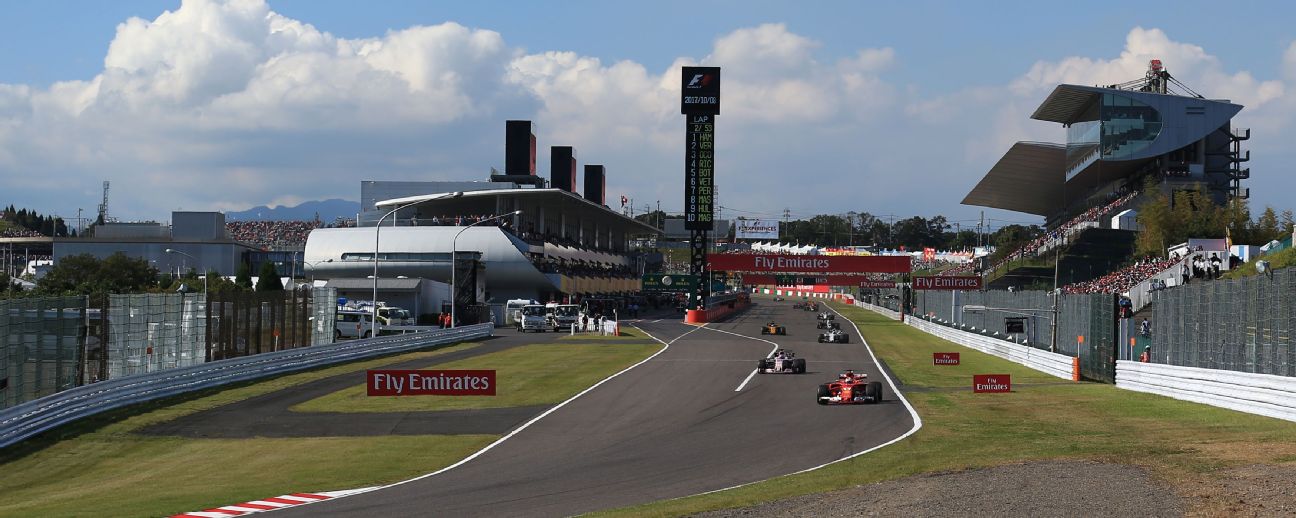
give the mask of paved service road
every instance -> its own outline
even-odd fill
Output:
[[[671,321],[642,325],[645,330],[672,344],[665,352],[576,399],[474,459],[441,474],[363,494],[280,511],[275,514],[311,516],[562,516],[689,495],[782,475],[817,466],[887,442],[908,432],[913,426],[911,415],[886,384],[884,404],[821,407],[814,400],[816,386],[849,367],[885,382],[850,323],[841,321],[853,340],[851,344],[818,344],[814,313],[793,310],[790,302],[774,302],[762,297],[758,305],[731,321],[700,329]],[[710,328],[771,340],[807,359],[808,375],[757,375],[740,391],[734,390],[750,375],[757,359],[769,354],[773,344],[719,332]],[[760,326],[771,318],[787,326],[788,336],[760,337]]]

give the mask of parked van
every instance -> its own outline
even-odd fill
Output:
[[[521,310],[521,317],[518,324],[518,330],[522,332],[531,331],[542,332],[552,329],[556,330],[556,326],[551,316],[545,306],[537,304],[525,305]]]
[[[538,302],[530,299],[511,299],[506,302],[504,320],[505,318],[505,325],[520,328],[521,316],[521,312],[522,308],[528,305],[538,304]]]
[[[335,334],[334,332],[335,341],[340,339],[369,338],[372,332],[372,315],[368,311],[364,311],[351,309],[343,309],[337,311]]]
[[[556,330],[569,330],[576,325],[579,319],[579,306],[572,304],[560,304],[550,308],[555,324]]]

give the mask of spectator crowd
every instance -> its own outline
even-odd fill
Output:
[[[300,247],[304,245],[310,232],[315,229],[324,227],[324,223],[317,221],[235,221],[226,223],[227,234],[231,239],[251,244],[265,250],[283,247]]]
[[[1121,293],[1126,292],[1143,281],[1175,265],[1176,261],[1172,259],[1163,259],[1145,258],[1121,269],[1117,270],[1095,279],[1088,281],[1071,284],[1063,287],[1064,293]]]

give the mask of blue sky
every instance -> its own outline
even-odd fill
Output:
[[[1027,2],[420,2],[270,1],[268,7],[249,2],[115,1],[7,3],[0,34],[0,201],[65,214],[96,206],[100,180],[114,180],[114,210],[124,218],[166,219],[170,210],[228,210],[330,197],[358,198],[358,180],[465,178],[502,163],[502,120],[515,117],[537,120],[542,158],[550,145],[576,144],[581,162],[608,165],[610,199],[623,194],[678,209],[680,124],[664,86],[680,64],[701,61],[726,68],[726,99],[717,129],[721,205],[757,213],[788,207],[799,216],[847,211],[973,219],[981,209],[957,203],[1014,140],[1063,140],[1061,127],[1028,120],[1029,113],[1057,82],[1102,83],[1137,78],[1148,55],[1163,58],[1170,72],[1209,97],[1229,97],[1248,106],[1237,122],[1253,128],[1253,204],[1293,208],[1282,194],[1296,186],[1283,166],[1296,158],[1289,135],[1296,110],[1295,8],[1283,2],[1253,2],[1221,8],[1218,2],[1065,3]],[[311,26],[286,42],[260,21],[269,12],[285,23]],[[998,221],[1036,221],[1028,215],[990,210]],[[373,45],[391,51],[374,58]]]

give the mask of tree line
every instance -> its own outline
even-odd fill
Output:
[[[203,280],[194,268],[181,275],[161,272],[145,259],[129,257],[120,252],[102,259],[89,254],[74,255],[62,258],[42,277],[36,281],[35,289],[22,291],[6,273],[0,272],[0,298],[12,298],[32,296],[90,295],[139,293],[202,292],[204,288]],[[233,281],[226,279],[214,270],[207,271],[207,289],[212,292],[283,291],[285,288],[274,264],[268,261],[262,263],[256,284],[252,282],[251,268],[246,262],[240,265]]]
[[[63,219],[55,216],[46,216],[27,209],[17,209],[11,204],[5,209],[4,214],[0,218],[13,224],[48,237],[76,235],[70,232]]]
[[[942,250],[970,250],[978,245],[1005,246],[1032,239],[1044,231],[1037,225],[1008,225],[980,235],[976,230],[962,228],[950,223],[943,215],[927,218],[919,216],[892,220],[865,212],[849,212],[843,215],[823,214],[809,218],[781,222],[780,242],[796,244],[812,244],[823,247],[856,246],[872,246],[878,248],[916,250],[931,248]],[[669,216],[660,210],[634,216],[640,221],[664,230],[663,220],[679,216]],[[732,227],[725,238],[734,239],[734,231]]]

